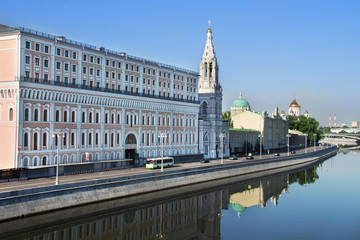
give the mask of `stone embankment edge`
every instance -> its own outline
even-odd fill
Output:
[[[149,178],[144,178],[126,182],[127,181],[104,183],[70,189],[65,189],[43,193],[31,194],[15,198],[9,198],[0,201],[0,222],[53,211],[109,200],[113,199],[139,195],[146,193],[159,191],[174,188],[221,179],[260,172],[292,166],[318,161],[336,154],[337,149],[319,156],[297,159],[292,159],[280,162],[269,162],[257,165],[246,166],[241,168],[221,169],[210,171],[205,171],[194,174],[188,174],[184,173],[176,176],[172,176],[169,181],[169,175],[159,176],[156,181]]]

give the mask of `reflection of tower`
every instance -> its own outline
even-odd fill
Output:
[[[336,127],[336,112],[334,115],[334,127]]]
[[[331,114],[329,114],[329,127],[331,127]]]

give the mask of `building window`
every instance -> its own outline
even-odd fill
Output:
[[[73,54],[73,59],[76,59],[77,57],[77,56],[76,52],[73,52],[72,56]]]
[[[84,147],[85,144],[85,133],[82,133],[82,142],[81,142]]]
[[[24,112],[24,121],[29,121],[29,110],[27,107]],[[13,111],[11,107],[10,110],[10,111],[12,115],[12,111]],[[10,114],[9,116],[9,121],[10,119]]]
[[[83,67],[83,74],[86,74],[86,67]]]
[[[44,67],[48,67],[49,65],[49,60],[45,59],[44,62]]]
[[[75,144],[75,133],[71,133],[71,145],[74,146]]]
[[[68,63],[65,63],[64,66],[64,70],[67,71],[68,71]]]
[[[9,111],[9,121],[13,121],[13,108],[10,108]]]
[[[33,150],[38,150],[38,133],[34,133],[33,142]]]
[[[72,65],[72,72],[76,72],[76,65]]]
[[[55,122],[59,122],[60,115],[60,111],[58,110],[56,110],[55,117]]]
[[[98,145],[99,134],[97,132],[95,135],[95,145]]]
[[[99,76],[100,76],[100,70],[98,68],[97,71],[96,75]]]
[[[82,123],[85,123],[86,116],[85,112],[82,112]]]
[[[66,49],[64,53],[65,57],[68,57],[69,55],[69,51],[67,50]]]
[[[35,50],[38,51],[40,50],[40,46],[37,42],[35,45]]]
[[[63,118],[63,122],[67,122],[67,111],[64,111]]]
[[[38,120],[39,116],[39,111],[40,110],[36,109],[34,111],[34,121],[39,121],[39,118]]]
[[[43,114],[43,121],[46,122],[48,117],[47,114],[48,116],[48,110],[46,109],[44,109]]]
[[[99,113],[96,113],[95,122],[98,123],[99,123]]]
[[[106,132],[105,134],[104,143],[106,146],[108,142],[108,138],[107,140],[108,136]]]
[[[92,63],[94,61],[94,57],[92,56],[90,56],[90,62]]]
[[[100,59],[98,56],[97,60],[97,64],[101,64]]]
[[[26,41],[26,49],[30,49],[30,42],[28,41]]]
[[[30,64],[30,56],[25,56],[25,62],[26,64]]]
[[[39,66],[40,59],[39,58],[35,58],[35,65],[38,66]]]
[[[24,136],[24,147],[28,147],[28,133],[25,133]]]
[[[56,69],[60,70],[60,66],[61,66],[60,62],[56,62]]]
[[[73,123],[74,121],[75,123],[75,111],[72,111],[71,119]]]
[[[47,145],[47,134],[45,133],[43,133],[42,144],[43,142],[43,147],[46,147]]]
[[[57,48],[57,55],[60,56],[61,54],[61,49]]]
[[[105,116],[105,122],[107,125],[108,121],[108,113],[106,113]]]
[[[87,61],[87,55],[84,54],[83,57],[83,61]]]

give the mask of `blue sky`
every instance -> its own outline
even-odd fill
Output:
[[[205,43],[208,20],[212,20],[213,41],[220,68],[220,79],[223,89],[223,109],[228,110],[241,91],[254,110],[273,112],[276,106],[286,111],[295,94],[302,107],[302,112],[306,110],[323,125],[327,124],[329,114],[337,113],[337,123],[356,121],[360,120],[360,0],[263,0],[213,1],[112,1],[32,0],[8,1],[0,0],[0,23],[16,27],[21,26],[55,35],[63,35],[70,39],[110,49],[192,70],[198,71],[199,64]]]

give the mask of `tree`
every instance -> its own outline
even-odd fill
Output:
[[[318,134],[317,135],[316,140],[318,141],[321,137],[322,131],[318,129],[319,123],[320,122],[317,122],[315,118],[307,117],[302,115],[298,117],[293,116],[289,116],[289,129],[298,130],[304,133],[308,134],[308,140],[314,140],[314,133]]]
[[[231,112],[229,111],[224,112],[222,113],[222,117],[224,121],[228,121],[229,123],[230,128],[233,128],[233,122],[231,118]]]

